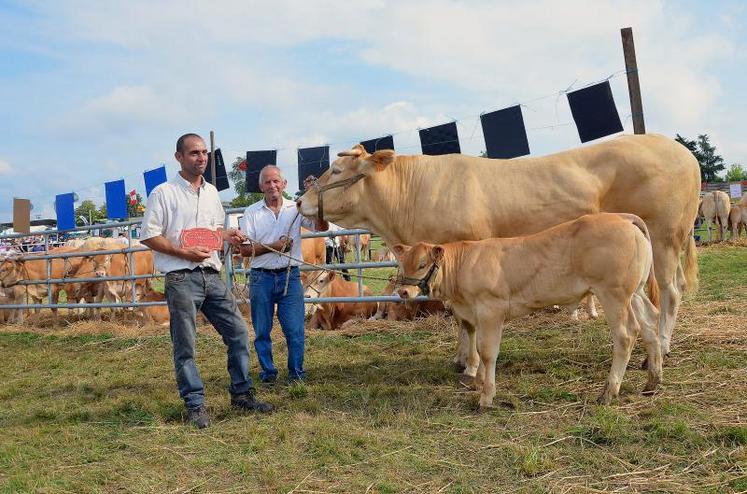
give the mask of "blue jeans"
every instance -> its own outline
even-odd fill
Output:
[[[287,295],[283,295],[285,289],[286,273],[285,269],[277,273],[252,269],[249,278],[249,290],[251,305],[251,318],[255,333],[254,345],[261,368],[260,379],[264,381],[275,379],[278,372],[273,363],[272,345],[270,333],[272,328],[275,305],[277,305],[277,315],[287,343],[288,351],[288,380],[301,379],[306,375],[303,368],[304,354],[304,296],[298,267],[291,267]]]
[[[249,372],[248,334],[246,324],[237,307],[235,300],[218,273],[213,270],[198,270],[192,271],[182,270],[169,272],[165,279],[165,293],[170,315],[170,330],[173,347],[173,355],[178,390],[187,408],[196,408],[204,404],[204,386],[195,363],[196,317],[197,311],[201,311],[222,337],[227,349],[227,364],[230,381],[229,391],[233,395],[247,393],[254,388]]]

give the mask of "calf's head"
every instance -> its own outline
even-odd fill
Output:
[[[13,257],[8,257],[0,260],[0,286],[4,288],[16,285],[22,278],[21,267],[23,261]]]
[[[108,276],[111,265],[111,255],[99,255],[92,258],[94,276],[98,277],[104,277]]]
[[[330,287],[336,276],[336,273],[332,271],[320,271],[318,274],[310,276],[305,292],[305,297],[309,298],[314,297],[327,297],[330,293]]]
[[[399,264],[399,274],[396,292],[402,299],[413,298],[421,294],[428,296],[440,282],[440,275],[438,271],[444,255],[444,250],[443,246],[424,243],[419,243],[412,247],[401,245],[395,245],[392,250]]]

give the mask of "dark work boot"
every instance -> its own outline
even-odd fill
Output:
[[[237,409],[250,412],[264,413],[268,413],[272,412],[274,408],[271,404],[262,402],[256,400],[253,392],[249,392],[244,394],[232,395],[231,400],[231,406]]]
[[[209,417],[206,408],[203,406],[196,408],[191,408],[187,410],[187,422],[195,426],[199,429],[203,429],[208,427],[210,423]]]

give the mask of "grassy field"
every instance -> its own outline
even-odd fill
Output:
[[[455,346],[455,328],[451,319],[433,318],[408,323],[364,322],[342,333],[309,332],[307,343],[308,384],[258,391],[279,409],[271,416],[238,415],[229,409],[224,347],[214,331],[201,327],[197,354],[214,425],[201,432],[182,424],[182,406],[175,389],[169,337],[165,328],[79,321],[52,328],[47,317],[32,326],[0,326],[0,492],[318,493],[329,492],[391,493],[410,492],[457,493],[486,492],[746,492],[747,484],[747,244],[709,246],[700,249],[701,289],[683,304],[675,331],[672,355],[666,360],[663,386],[655,396],[640,396],[646,375],[638,369],[644,351],[637,346],[618,401],[609,406],[596,405],[612,358],[608,331],[603,321],[571,322],[566,314],[542,313],[510,323],[506,331],[497,370],[498,388],[495,411],[476,414],[477,395],[460,388],[450,363]],[[276,360],[282,364],[287,354],[276,327]]]

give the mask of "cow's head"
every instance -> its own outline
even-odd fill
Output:
[[[13,286],[23,279],[22,272],[22,266],[23,260],[21,260],[20,256],[12,255],[0,259],[0,286],[4,288],[12,287]]]
[[[305,297],[310,298],[325,297],[329,296],[331,285],[336,276],[336,272],[332,271],[320,271],[317,273],[309,275],[305,292]]]
[[[298,199],[297,204],[301,214],[310,218],[321,217],[319,209],[320,195],[322,199],[322,213],[325,220],[337,222],[345,226],[346,221],[355,210],[361,201],[365,200],[364,195],[367,179],[376,173],[382,171],[394,161],[395,154],[393,150],[381,150],[369,155],[362,145],[356,145],[351,150],[338,153],[338,157],[324,174],[318,179],[316,184],[310,188]]]
[[[421,294],[428,296],[440,283],[440,276],[438,272],[439,267],[443,260],[444,250],[442,246],[425,243],[421,242],[412,247],[401,245],[395,245],[392,250],[399,264],[399,274],[396,292],[402,299],[413,298]]]
[[[98,255],[92,257],[93,271],[95,277],[104,277],[108,276],[110,270],[111,264],[111,255]]]

